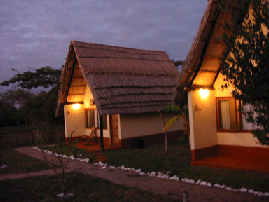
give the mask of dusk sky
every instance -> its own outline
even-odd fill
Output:
[[[185,60],[197,31],[203,14],[209,1],[205,0],[111,0],[77,0],[75,1],[63,0],[0,0],[0,41],[0,82],[7,80],[15,74],[11,71],[12,68],[17,69],[21,73],[28,70],[28,67],[35,68],[50,66],[55,69],[60,69],[65,62],[69,47],[70,41],[75,40],[108,45],[155,50],[166,51],[171,59],[178,60]]]

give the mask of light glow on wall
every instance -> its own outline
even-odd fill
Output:
[[[200,91],[200,95],[202,99],[204,99],[208,98],[209,94],[209,90],[207,89],[202,89],[201,87]]]
[[[76,110],[80,109],[81,105],[79,104],[74,104],[73,103],[72,108]]]

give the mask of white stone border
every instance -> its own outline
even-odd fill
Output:
[[[42,151],[48,153],[50,155],[55,155],[57,157],[59,156],[65,158],[70,158],[71,160],[75,160],[85,162],[87,163],[90,162],[90,159],[88,158],[83,159],[85,158],[75,158],[73,155],[69,156],[56,153],[54,153],[50,151],[46,150],[42,150]],[[41,149],[37,147],[33,147],[33,149],[35,149],[39,151],[41,151],[41,150]]]
[[[248,193],[260,196],[269,197],[269,192],[264,192],[256,191],[252,189],[248,189],[243,187],[240,189],[235,189],[231,187],[229,187],[224,184],[222,185],[217,183],[213,185],[212,184],[211,182],[207,182],[200,179],[196,181],[193,179],[184,178],[180,179],[176,174],[172,177],[169,176],[170,172],[169,171],[165,174],[161,172],[146,172],[148,173],[143,172],[140,168],[138,169],[126,167],[122,165],[118,167],[117,168],[126,171],[133,171],[139,173],[140,175],[144,175],[152,177],[157,177],[159,178],[172,180],[179,181],[186,183],[199,185],[202,186],[212,187],[236,192],[238,191],[244,193]],[[81,158],[74,158],[74,156],[69,156],[57,154],[47,150],[43,150],[45,152],[49,154],[50,155],[61,156],[64,158],[69,158],[72,160],[82,161],[87,163],[91,160],[88,158],[85,159]],[[115,166],[109,165],[100,161],[98,162],[100,163],[95,163],[92,165],[99,166],[100,166],[100,169],[107,169],[105,168],[113,169],[117,169],[116,168]],[[41,151],[38,147],[34,147],[32,148]]]
[[[269,192],[265,192],[255,191],[252,189],[247,189],[243,187],[240,189],[235,189],[231,187],[229,187],[223,184],[223,185],[216,183],[214,185],[210,182],[203,181],[200,179],[196,181],[193,179],[184,178],[180,179],[179,178],[177,175],[172,176],[174,177],[169,177],[170,172],[169,171],[165,174],[161,172],[146,172],[148,173],[142,172],[142,170],[140,168],[138,169],[126,167],[123,165],[122,165],[116,168],[126,171],[131,171],[129,170],[139,173],[140,175],[144,175],[152,177],[157,177],[159,178],[172,180],[179,181],[186,183],[199,185],[202,186],[212,187],[226,190],[231,191],[237,192],[248,193],[260,196],[269,197]],[[107,169],[105,168],[114,169],[117,167],[110,165],[109,166],[101,161],[98,163],[94,163],[95,166],[100,166],[100,169]]]

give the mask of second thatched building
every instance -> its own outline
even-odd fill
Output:
[[[100,137],[100,119],[103,126],[103,134],[104,140],[110,144],[118,145],[122,147],[130,147],[133,139],[139,137],[144,140],[145,145],[164,142],[163,127],[159,112],[168,105],[172,104],[175,96],[177,82],[179,74],[173,62],[165,52],[127,48],[88,43],[76,41],[72,41],[69,47],[69,51],[62,72],[58,103],[56,111],[56,116],[64,112],[65,120],[65,135],[68,140],[73,130],[72,138],[79,139],[85,135],[90,135],[93,129],[94,129],[98,138]],[[176,141],[183,129],[183,125],[180,121],[169,129],[168,137],[168,141]],[[174,114],[164,113],[164,119],[167,121],[172,118]]]

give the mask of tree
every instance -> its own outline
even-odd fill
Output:
[[[13,77],[9,80],[1,83],[1,86],[8,86],[11,84],[17,84],[19,88],[16,90],[10,90],[5,93],[5,97],[10,99],[9,100],[18,107],[20,112],[24,112],[24,118],[28,121],[46,121],[50,122],[61,121],[62,117],[56,119],[54,113],[55,115],[55,108],[57,103],[59,84],[60,77],[62,70],[53,69],[48,66],[38,69],[34,69],[34,71],[29,71],[22,73],[18,73]],[[29,92],[23,89],[28,89],[39,88],[37,87],[51,88],[48,92],[42,91],[38,94],[34,94]],[[30,94],[28,97],[26,95]],[[28,99],[24,99],[27,97]]]
[[[14,118],[18,118],[19,117],[14,117],[13,115],[17,114],[17,108],[16,108],[8,103],[1,100],[0,101],[0,127],[5,126],[16,126],[18,121],[18,120]]]
[[[54,87],[49,91],[48,92],[42,91],[38,94],[34,96],[26,103],[24,107],[25,111],[27,111],[28,115],[30,121],[37,121],[56,122],[63,122],[62,117],[58,118],[55,117],[55,109],[57,104],[58,94],[58,87]]]
[[[57,145],[60,151],[60,156],[58,153],[57,155],[57,159],[60,165],[60,172],[58,172],[54,165],[54,161],[50,162],[48,156],[44,153],[47,152],[48,146],[46,142],[45,140],[44,142],[45,136],[44,138],[43,130],[45,125],[39,127],[35,127],[36,129],[36,142],[38,146],[39,147],[35,149],[39,149],[42,152],[44,159],[47,164],[55,173],[55,174],[59,176],[59,179],[63,193],[57,195],[57,196],[64,197],[74,196],[74,193],[65,193],[67,192],[66,173],[66,169],[71,157],[72,159],[76,158],[76,146],[78,141],[74,141],[71,145],[71,143],[73,140],[72,136],[76,129],[73,130],[67,143],[63,144],[60,137],[60,133],[59,136],[58,141],[58,145]],[[84,161],[89,162],[89,158]],[[70,156],[66,156],[66,154],[68,155]],[[52,154],[52,152],[49,153]]]
[[[53,69],[49,66],[48,66],[38,69],[34,69],[34,72],[28,71],[23,73],[19,73],[17,74],[9,80],[1,83],[1,86],[8,86],[12,84],[18,83],[18,86],[22,88],[30,89],[35,88],[42,87],[46,88],[59,86],[59,79],[62,71],[57,69]],[[13,71],[17,71],[15,70],[13,69]]]
[[[4,114],[8,115],[8,113],[17,124],[17,126],[21,124],[23,122],[27,122],[27,115],[28,115],[24,109],[24,105],[28,102],[33,95],[33,94],[28,91],[29,90],[19,89],[13,89],[15,88],[2,92],[1,91],[0,98],[3,104],[5,103],[6,108],[1,110],[1,111],[6,113]]]
[[[221,70],[222,74],[226,76],[226,83],[223,87],[234,86],[233,94],[237,99],[242,100],[243,104],[252,106],[251,110],[242,109],[247,118],[247,121],[254,123],[258,129],[252,131],[253,135],[258,138],[259,142],[262,144],[269,144],[269,110],[268,106],[269,94],[269,42],[268,34],[269,24],[269,9],[267,1],[257,0],[247,0],[245,1],[239,1],[233,4],[232,4],[237,11],[240,11],[238,17],[231,19],[237,24],[231,36],[225,33],[224,40],[227,46],[227,50],[224,54]],[[232,30],[226,22],[226,29],[230,31]],[[227,5],[222,8],[227,8]]]
[[[176,61],[172,60],[174,64],[178,70],[181,70],[182,67],[184,62],[185,61],[181,60]]]
[[[184,134],[188,135],[188,141],[190,137],[190,136],[189,118],[188,117],[188,108],[186,107],[180,108],[179,106],[175,105],[169,105],[165,107],[164,112],[176,112],[180,114],[176,116],[175,116],[166,123],[165,122],[161,111],[159,111],[160,117],[162,121],[164,133],[165,133],[165,152],[167,152],[167,130],[179,119],[183,119],[184,133]]]
[[[30,99],[33,94],[28,90],[20,89],[21,88],[15,89],[17,88],[13,88],[4,92],[3,92],[1,96],[4,101],[9,103],[15,107],[19,108],[25,105]]]

